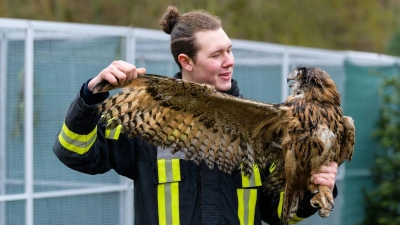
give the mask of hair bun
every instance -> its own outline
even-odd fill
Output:
[[[169,23],[170,31],[171,29],[171,32],[174,27],[177,21],[177,19],[173,18],[172,18]]]
[[[168,34],[171,34],[172,31],[178,21],[179,16],[179,12],[177,8],[174,6],[168,6],[168,7],[165,14],[163,16],[160,21],[160,25],[164,32]]]

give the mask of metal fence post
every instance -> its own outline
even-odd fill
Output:
[[[123,178],[125,186],[126,184],[126,189],[124,194],[123,195],[124,197],[124,201],[121,201],[125,204],[122,210],[124,210],[125,215],[125,219],[124,224],[127,225],[133,225],[134,221],[134,217],[133,186],[133,181],[124,177]],[[126,37],[126,61],[135,65],[136,65],[135,60],[136,62],[136,39],[134,29],[132,27]]]
[[[34,54],[34,30],[29,20],[26,32],[25,51],[25,58],[24,95],[24,125],[25,123],[24,131],[25,153],[25,185],[26,205],[26,225],[33,225],[33,206],[34,208],[33,199],[33,169],[34,171],[33,164],[33,104],[34,84],[33,80]]]
[[[7,180],[6,171],[6,121],[7,112],[6,114],[7,92],[7,59],[8,43],[6,34],[3,33],[0,40],[0,100],[0,195],[6,195],[6,178]],[[6,211],[6,202],[0,202],[0,215],[5,215]],[[0,225],[6,225],[6,217],[2,216],[0,219]]]

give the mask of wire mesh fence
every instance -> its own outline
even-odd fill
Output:
[[[148,73],[171,76],[178,71],[169,49],[169,36],[160,31],[137,28],[5,19],[0,19],[0,197],[0,225],[19,224],[127,224],[133,224],[134,211],[133,206],[132,181],[119,176],[113,171],[100,175],[92,176],[76,172],[64,166],[52,152],[52,146],[60,129],[66,112],[71,101],[78,92],[82,83],[94,76],[114,60],[124,60],[141,67],[146,67]],[[315,49],[240,40],[233,40],[233,51],[235,58],[235,68],[234,79],[238,80],[241,91],[246,98],[260,101],[277,103],[283,101],[289,93],[285,77],[294,66],[318,66],[327,71],[337,83],[341,95],[345,114],[350,114],[363,129],[357,136],[355,162],[340,168],[338,178],[339,196],[336,200],[336,209],[327,220],[314,216],[299,224],[354,224],[347,214],[351,205],[362,205],[362,200],[357,192],[361,187],[369,185],[368,165],[362,164],[361,160],[371,162],[374,142],[370,140],[370,134],[374,128],[373,122],[376,118],[364,115],[367,108],[372,113],[377,110],[367,106],[368,102],[361,93],[376,96],[374,78],[361,73],[356,69],[370,66],[388,73],[398,71],[399,58],[369,53]],[[367,83],[367,90],[359,85],[360,79]],[[359,140],[369,142],[368,147],[364,144],[358,144]],[[362,208],[358,208],[355,213],[362,214]],[[366,153],[363,157],[358,152]]]

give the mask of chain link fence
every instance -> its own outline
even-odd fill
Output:
[[[61,224],[83,224],[88,225],[115,224],[128,225],[133,224],[133,182],[118,175],[113,171],[102,175],[91,176],[74,171],[61,164],[52,151],[52,146],[59,131],[70,103],[83,83],[107,66],[114,60],[124,60],[141,67],[146,67],[148,73],[173,76],[178,70],[169,50],[169,36],[161,31],[137,28],[7,19],[0,19],[0,202],[0,225],[23,224],[30,225]],[[254,100],[275,103],[284,101],[289,92],[285,76],[296,66],[319,66],[330,74],[337,84],[342,97],[344,112],[356,119],[357,141],[353,162],[340,167],[337,182],[339,193],[336,203],[336,208],[328,219],[321,219],[316,215],[299,224],[325,224],[332,225],[355,224],[363,215],[361,189],[370,187],[369,165],[373,162],[373,153],[376,143],[371,137],[379,111],[377,105],[379,101],[376,90],[379,79],[373,76],[371,71],[379,71],[383,73],[398,73],[399,58],[371,53],[340,51],[306,48],[240,40],[232,40],[235,59],[235,70],[234,77],[238,82],[245,97]],[[353,215],[360,215],[356,219]]]

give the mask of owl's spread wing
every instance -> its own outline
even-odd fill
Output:
[[[263,168],[266,164],[275,160],[280,154],[268,147],[281,142],[277,140],[283,132],[289,119],[287,109],[278,105],[262,103],[230,96],[216,91],[213,86],[193,83],[183,80],[155,75],[140,75],[129,84],[125,86],[123,91],[109,98],[98,108],[98,112],[103,114],[102,121],[108,121],[108,128],[112,129],[122,124],[122,132],[128,133],[131,138],[140,135],[143,139],[155,145],[167,148],[172,148],[173,152],[184,151],[187,158],[199,163],[203,159],[211,169],[215,161],[221,170],[229,174],[241,164],[243,172],[250,174],[254,163]],[[96,89],[102,91],[113,89],[110,84]]]

